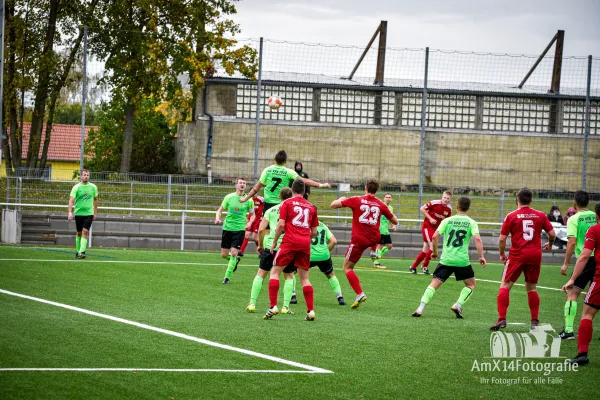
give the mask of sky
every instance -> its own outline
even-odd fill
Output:
[[[498,53],[539,55],[558,30],[565,30],[565,56],[600,56],[600,1],[596,0],[355,0],[287,0],[283,1],[243,0],[236,3],[238,14],[232,18],[240,25],[242,38],[264,38],[299,42],[365,46],[382,19],[388,21],[388,31],[387,46],[399,48],[425,48]]]

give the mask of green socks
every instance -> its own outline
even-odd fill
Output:
[[[82,237],[80,243],[80,253],[85,253],[87,247],[88,239]]]
[[[258,296],[259,296],[262,289],[263,280],[264,279],[258,276],[255,276],[252,286],[251,293],[251,297],[250,304],[256,304]]]
[[[377,253],[379,258],[383,258],[383,256],[390,250],[385,246],[378,250]]]
[[[80,251],[81,241],[82,237],[77,235],[76,238],[76,250],[78,254]]]
[[[329,283],[330,285],[337,297],[341,297],[342,296],[341,287],[338,279],[336,276],[332,276],[334,277],[329,278]]]
[[[285,307],[289,307],[293,292],[294,284],[294,279],[286,279],[284,285],[283,292],[284,296],[283,305]]]
[[[234,271],[237,260],[236,257],[230,257],[228,263],[227,272],[226,270],[225,278],[229,279]]]
[[[459,298],[457,302],[461,304],[461,306],[465,304],[470,297],[473,291],[472,289],[468,287],[464,287],[461,292]]]
[[[430,300],[431,300],[435,293],[435,289],[433,287],[429,286],[428,286],[423,295],[421,299],[421,303],[428,304]]]
[[[293,275],[293,279],[292,294],[295,295],[296,293],[296,288],[297,278],[297,274],[295,274]]]
[[[572,333],[573,331],[573,327],[576,314],[577,310],[577,302],[575,301],[567,301],[565,304],[564,310],[565,322],[565,332],[568,333]]]

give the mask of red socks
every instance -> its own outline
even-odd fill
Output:
[[[242,253],[244,253],[245,250],[248,243],[248,239],[246,238],[244,238],[243,242],[239,251]]]
[[[270,279],[269,282],[269,291],[270,307],[273,307],[277,305],[279,287],[280,285],[279,279]]]
[[[314,294],[313,287],[309,285],[310,286],[304,286],[303,288],[303,292],[307,307],[307,313],[313,310],[314,310]]]
[[[500,289],[497,298],[497,304],[498,314],[500,319],[506,319],[507,310],[510,302],[509,293],[509,289],[505,287]],[[539,296],[538,298],[538,307],[539,305]]]
[[[531,315],[531,319],[534,320],[538,320],[538,316],[540,303],[540,299],[539,295],[537,291],[530,291],[532,292],[528,292],[528,304],[530,309]]]
[[[421,251],[417,256],[415,260],[411,266],[412,269],[416,269],[419,265],[425,258],[426,257],[426,253]]]
[[[428,266],[430,262],[432,257],[432,253],[433,253],[431,249],[429,250],[428,250],[425,256],[425,258],[423,264],[423,268],[428,268]]]
[[[346,276],[351,286],[356,293],[358,295],[362,293],[362,289],[360,283],[360,281],[358,277],[353,270],[348,270],[350,271],[346,272]]]
[[[589,345],[591,341],[593,332],[593,325],[592,320],[586,319],[582,319],[580,323],[578,334],[578,353],[587,353],[588,351]]]

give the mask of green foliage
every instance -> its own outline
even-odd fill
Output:
[[[135,144],[132,153],[131,171],[145,173],[173,173],[177,171],[174,161],[175,157],[174,138],[171,134],[166,117],[160,112],[156,110],[158,103],[154,98],[146,98],[141,101],[134,117],[133,139]],[[96,121],[98,128],[90,131],[86,143],[86,155],[91,158],[86,162],[86,166],[96,171],[118,171],[120,167],[122,151],[123,135],[125,124],[125,105],[122,101],[114,100],[110,103],[103,103],[97,112]]]
[[[82,109],[81,104],[61,104],[56,106],[53,124],[81,125]],[[86,107],[85,126],[96,126],[96,110],[88,104]]]

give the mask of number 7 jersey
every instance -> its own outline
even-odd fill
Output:
[[[363,196],[357,196],[348,198],[342,201],[342,206],[351,208],[353,212],[351,242],[356,245],[361,244],[365,244],[369,246],[374,243],[378,243],[380,239],[380,218],[382,214],[389,220],[393,219],[393,214],[385,204],[371,193]]]
[[[501,235],[511,235],[511,246],[509,250],[509,259],[515,260],[541,259],[542,255],[541,233],[542,229],[547,232],[551,231],[553,227],[545,213],[531,208],[527,206],[523,206],[508,214],[503,223],[501,230]]]
[[[443,236],[443,252],[440,261],[440,263],[446,266],[459,267],[466,267],[470,266],[469,251],[469,246],[471,237],[479,235],[479,230],[476,221],[464,214],[457,214],[443,220],[437,230],[438,233]]]
[[[312,227],[317,227],[319,223],[316,208],[309,202],[302,197],[298,196],[294,196],[281,203],[279,219],[285,220],[284,233],[284,237],[281,246],[285,244],[290,247],[297,249],[306,248],[306,252],[310,253],[311,240],[310,233]]]

